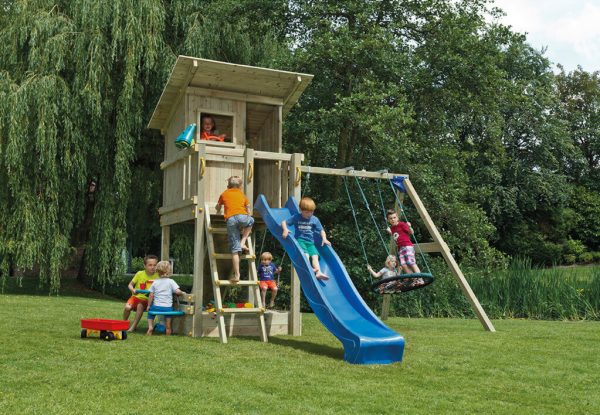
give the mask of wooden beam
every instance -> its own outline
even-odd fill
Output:
[[[495,333],[495,329],[471,288],[451,253],[447,245],[431,219],[423,204],[409,179],[405,179],[404,185],[408,194],[431,235],[436,243],[440,245],[442,254],[452,273],[467,298],[471,304],[478,318],[485,329]]]
[[[302,324],[300,308],[300,282],[296,271],[292,266],[290,294],[291,299],[288,329],[290,335],[299,336],[302,334]],[[301,194],[301,180],[296,181],[296,171],[301,165],[302,154],[298,153],[294,153],[290,161],[289,168],[288,195],[300,200]]]
[[[266,151],[255,151],[254,155],[255,159],[260,159],[278,161],[290,161],[292,157],[292,154],[283,153],[279,153]],[[302,153],[301,157],[301,161],[304,161],[304,156]]]
[[[191,205],[196,205],[197,203],[197,196],[194,196],[189,199],[184,200],[175,204],[164,207],[160,207],[158,211],[160,215],[162,215],[187,207]]]
[[[171,160],[165,161],[163,161],[160,165],[160,170],[164,170],[176,163],[184,159],[197,151],[195,146],[193,146],[188,148],[177,153],[175,157],[174,156]]]
[[[165,261],[169,261],[170,251],[169,253],[170,247],[170,226],[166,225],[168,226],[162,226],[161,228],[162,232],[161,239],[161,260]]]
[[[389,179],[400,176],[401,177],[408,178],[408,175],[404,174],[397,174],[382,172],[373,172],[361,170],[337,169],[319,167],[307,166],[301,166],[301,171],[306,173],[310,172],[312,174],[321,174],[326,175],[356,177],[370,178],[381,179]]]
[[[439,243],[435,242],[432,242],[428,243],[418,243],[417,254],[419,249],[424,253],[437,253],[442,252],[443,248],[442,247]]]
[[[194,306],[194,313],[192,321],[192,337],[201,337],[203,332],[202,305],[204,299],[204,295],[203,291],[204,285],[204,268],[206,247],[205,246],[205,213],[195,205],[196,216],[195,214],[194,241],[193,286],[192,293],[195,299]],[[198,173],[197,184],[197,189],[198,195],[194,197],[204,197],[204,193],[205,179]],[[200,173],[201,165],[201,159],[200,155],[204,155],[205,151],[205,144],[200,144],[198,149],[199,151],[196,167]]]
[[[160,225],[163,226],[172,225],[178,223],[186,222],[194,219],[196,212],[196,205],[191,205],[188,207],[177,210],[161,215],[160,220]]]
[[[188,87],[187,89],[190,94],[194,95],[234,100],[248,102],[279,106],[283,105],[284,101],[280,98],[233,92],[197,87]]]
[[[381,320],[387,320],[387,319],[389,315],[389,311],[391,299],[391,295],[389,294],[383,294],[382,307],[381,316]]]

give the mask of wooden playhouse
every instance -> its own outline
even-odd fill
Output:
[[[227,342],[228,336],[242,335],[259,336],[266,342],[269,335],[284,334],[301,335],[300,283],[292,267],[289,312],[267,311],[261,303],[257,281],[254,248],[240,258],[246,263],[247,274],[236,286],[247,290],[247,301],[253,305],[249,308],[226,308],[223,304],[223,295],[231,286],[229,279],[231,255],[228,251],[223,215],[217,215],[214,207],[230,176],[237,175],[243,179],[243,191],[252,203],[258,194],[264,194],[271,207],[282,207],[290,195],[300,199],[302,173],[350,176],[378,179],[389,179],[399,175],[385,171],[373,172],[303,166],[304,154],[287,154],[282,152],[282,124],[284,118],[312,80],[312,75],[213,61],[179,55],[148,126],[153,129],[159,129],[164,137],[163,188],[163,203],[159,210],[162,233],[161,260],[169,259],[170,225],[185,223],[194,227],[193,292],[187,295],[181,308],[186,313],[174,326],[178,333],[193,336],[219,336],[221,342]],[[407,192],[434,242],[420,244],[423,252],[440,252],[484,328],[489,331],[495,331],[491,322],[475,296],[407,176],[403,174]],[[227,137],[224,142],[199,140],[202,115],[212,115],[219,130]],[[197,124],[195,143],[187,149],[175,147],[175,139],[191,123]],[[212,299],[216,301],[214,314],[202,310],[202,305]],[[390,296],[386,295],[383,302],[382,319],[386,318]],[[257,220],[255,230],[261,228],[260,216],[254,215]]]

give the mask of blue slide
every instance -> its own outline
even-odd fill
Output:
[[[307,257],[302,251],[293,235],[295,227],[289,226],[290,234],[287,239],[282,238],[281,222],[300,211],[297,202],[293,197],[289,198],[284,208],[270,208],[264,196],[259,194],[255,207],[260,213],[268,229],[285,249],[299,277],[304,294],[316,316],[327,329],[340,340],[344,348],[344,360],[354,364],[385,364],[401,361],[404,349],[404,338],[382,323],[366,304],[357,291],[340,259],[330,246],[321,246],[321,239],[318,235],[314,241],[319,252],[321,270],[331,279],[323,281],[316,279]]]

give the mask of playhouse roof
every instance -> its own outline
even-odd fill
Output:
[[[149,122],[148,128],[157,129],[165,128],[172,111],[188,87],[195,87],[232,93],[243,94],[248,102],[267,103],[283,105],[283,115],[285,116],[297,101],[305,89],[311,82],[313,75],[228,63],[179,55],[157,105]]]

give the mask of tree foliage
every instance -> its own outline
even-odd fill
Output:
[[[42,282],[57,292],[65,261],[84,246],[88,273],[101,285],[121,272],[121,254],[124,247],[137,256],[159,250],[158,208],[161,200],[161,136],[145,129],[177,54],[311,73],[317,75],[285,123],[285,149],[306,153],[307,165],[407,172],[459,260],[484,267],[502,265],[505,254],[529,256],[539,263],[549,263],[581,246],[589,250],[600,249],[598,218],[600,153],[598,127],[600,87],[598,73],[577,72],[553,74],[543,53],[530,47],[525,36],[497,22],[501,12],[488,0],[359,0],[329,1],[193,0],[87,1],[16,0],[0,2],[0,190],[0,273],[7,276],[10,261],[15,269],[38,267]],[[314,176],[304,189],[318,200],[320,212],[346,257],[357,254],[353,224],[337,220],[350,214],[342,180]],[[360,203],[358,207],[370,261],[381,258],[375,226]],[[379,199],[373,184],[363,183],[370,201]],[[347,266],[363,269],[362,259],[353,257]],[[183,234],[172,245],[183,247],[189,235]],[[420,237],[426,230],[411,211]],[[90,179],[98,184],[93,198],[88,192]],[[386,189],[384,205],[395,202]],[[355,187],[350,188],[351,196],[360,197]]]

